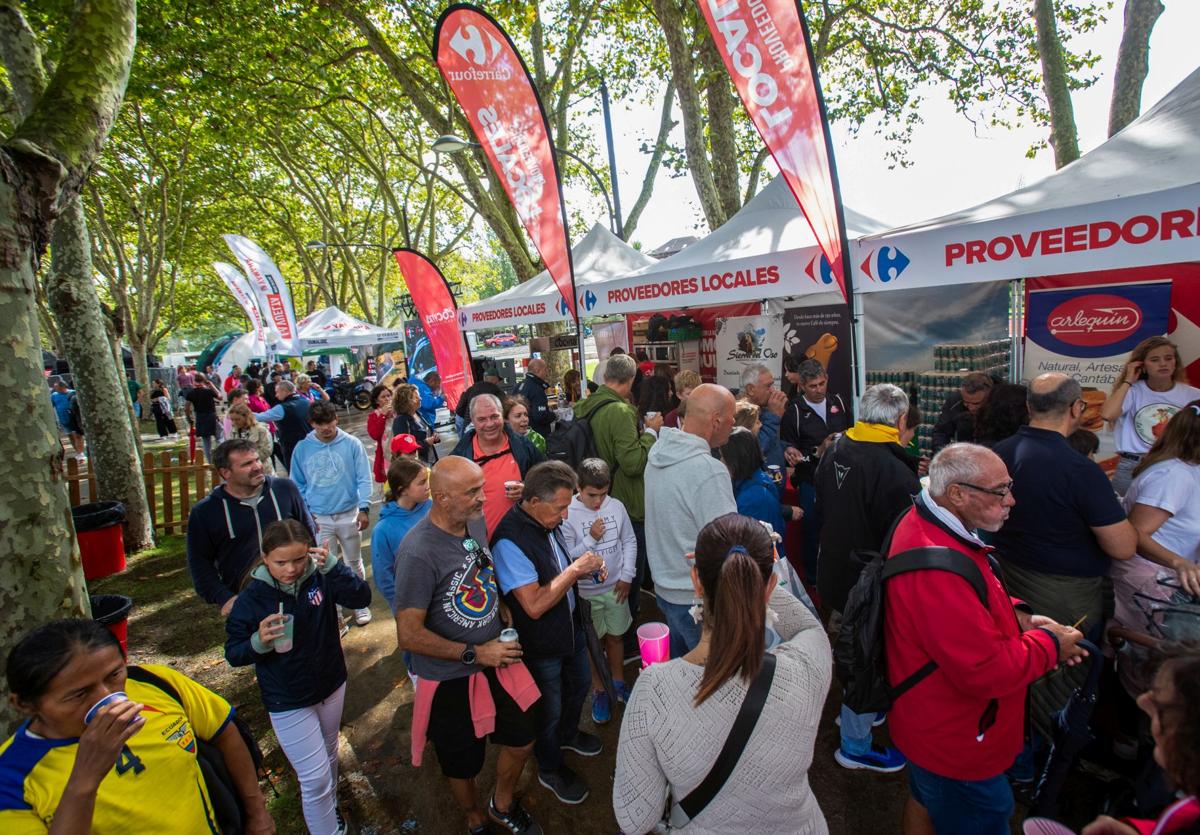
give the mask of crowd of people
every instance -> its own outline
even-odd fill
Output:
[[[369,622],[371,594],[361,550],[376,484],[385,489],[371,540],[371,581],[395,615],[397,642],[414,687],[410,756],[420,767],[429,742],[469,833],[542,831],[517,794],[522,772],[532,758],[538,784],[562,804],[582,804],[592,789],[572,763],[602,753],[603,741],[586,727],[620,721],[611,805],[622,832],[826,832],[825,816],[808,782],[825,703],[838,672],[836,768],[906,775],[909,795],[901,821],[879,823],[879,832],[1007,834],[1056,738],[1055,718],[1095,664],[1116,666],[1097,696],[1114,718],[1104,743],[1142,760],[1160,793],[1131,819],[1097,818],[1084,834],[1200,831],[1200,644],[1110,642],[1109,626],[1144,634],[1150,609],[1200,595],[1200,391],[1185,384],[1176,346],[1158,337],[1135,348],[1101,413],[1114,424],[1121,464],[1110,481],[1084,428],[1091,404],[1076,380],[1046,373],[1021,386],[968,375],[937,418],[932,458],[913,454],[910,444],[923,417],[902,388],[872,385],[853,404],[829,389],[827,372],[814,359],[785,362],[786,394],[767,365],[747,366],[737,394],[686,371],[669,377],[620,351],[605,358],[586,395],[553,409],[547,364],[535,358],[519,391],[508,394],[493,374],[463,395],[454,450],[441,456],[434,415],[442,403],[437,376],[372,391],[368,430],[375,452],[338,427],[337,411],[297,380],[275,379],[273,401],[254,403],[260,389],[190,377],[191,410],[229,400],[230,435],[211,454],[223,482],[191,509],[187,562],[197,594],[225,617],[229,664],[254,667],[272,728],[297,775],[306,825],[318,835],[348,830],[337,803],[338,731],[348,675],[339,637]],[[230,706],[195,682],[166,670],[177,699],[169,706],[102,630],[72,620],[35,629],[9,656],[7,674],[15,705],[31,718],[0,749],[0,820],[8,831],[112,831],[119,816],[143,814],[105,774],[157,756],[196,791],[178,803],[173,829],[205,831],[208,791],[148,727],[165,721],[224,753],[251,832],[272,831],[242,738],[229,731]],[[643,653],[635,632],[654,605],[668,628],[667,659],[631,670]],[[490,789],[479,786],[488,741],[500,748]],[[274,475],[265,470],[277,452],[261,430],[271,422],[283,452]],[[564,453],[567,432],[586,439],[586,455]]]

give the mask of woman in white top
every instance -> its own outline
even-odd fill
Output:
[[[691,820],[668,831],[694,833],[828,833],[826,822],[807,781],[818,724],[832,677],[830,643],[819,621],[791,594],[777,585],[772,541],[759,521],[730,513],[706,525],[697,538],[692,581],[703,608],[703,634],[697,646],[684,657],[645,668],[635,686],[622,722],[613,793],[614,812],[623,833],[647,833],[660,821],[668,795],[677,802],[693,791],[713,768],[751,684],[763,664],[768,604],[782,643],[774,646],[775,672],[766,701],[740,758],[719,793]]]
[[[1165,337],[1157,336],[1145,340],[1135,347],[1100,411],[1103,419],[1114,424],[1115,443],[1120,459],[1113,481],[1113,488],[1122,496],[1128,490],[1134,469],[1164,429],[1168,421],[1187,403],[1200,397],[1200,390],[1185,383],[1185,368],[1176,345]]]
[[[1181,587],[1200,598],[1200,399],[1184,406],[1172,419],[1134,471],[1134,479],[1125,497],[1125,509],[1138,535],[1137,556],[1127,561],[1113,561],[1111,572],[1116,600],[1116,621],[1123,626],[1143,633],[1147,629],[1146,610],[1156,600],[1168,600],[1174,590],[1157,582],[1164,568],[1173,571]],[[1141,684],[1131,683],[1135,691]]]

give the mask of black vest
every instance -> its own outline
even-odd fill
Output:
[[[294,394],[280,402],[284,413],[278,424],[280,442],[283,447],[290,452],[299,442],[305,438],[311,429],[308,419],[308,413],[311,403],[305,398]]]
[[[514,594],[510,592],[504,595],[525,656],[531,659],[555,658],[569,656],[574,652],[574,629],[583,627],[579,617],[583,603],[577,592],[574,618],[566,595],[540,618],[532,619],[524,610]],[[518,504],[509,510],[496,528],[491,539],[492,549],[501,538],[511,541],[527,556],[536,569],[540,586],[546,586],[561,572],[550,542],[550,536],[558,537],[558,544],[564,555],[570,553],[556,530],[552,532],[526,513]]]

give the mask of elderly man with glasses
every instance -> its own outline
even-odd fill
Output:
[[[994,447],[1014,482],[1012,492],[1017,504],[994,540],[1010,592],[1030,602],[1037,611],[1064,623],[1079,623],[1083,633],[1097,639],[1106,617],[1104,588],[1112,560],[1128,560],[1134,555],[1138,539],[1107,477],[1097,464],[1075,451],[1066,440],[1081,424],[1085,407],[1079,382],[1062,373],[1048,373],[1035,378],[1029,386],[1027,400],[1031,423]],[[1048,716],[1063,705],[1084,676],[1081,670],[1069,675],[1057,676],[1032,690],[1032,715],[1035,725],[1045,736],[1049,734]]]
[[[979,531],[998,531],[1019,503],[1013,499],[1013,483],[1003,461],[985,447],[960,443],[945,447],[931,462],[930,482],[896,526],[888,553],[889,561],[915,549],[943,549],[948,568],[916,570],[894,575],[885,585],[885,645],[889,683],[898,690],[889,713],[890,737],[908,760],[909,800],[903,816],[905,833],[976,833],[982,835],[1007,835],[1015,801],[1005,773],[1023,747],[1026,691],[1031,683],[1062,663],[1077,664],[1083,654],[1080,631],[1033,612],[1027,605],[1012,598],[993,569],[990,547],[979,538]]]

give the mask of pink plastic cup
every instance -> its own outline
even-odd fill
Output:
[[[636,633],[642,658],[642,665],[643,669],[651,664],[664,662],[670,659],[669,642],[670,632],[666,624],[658,622],[645,623],[638,628]]]

